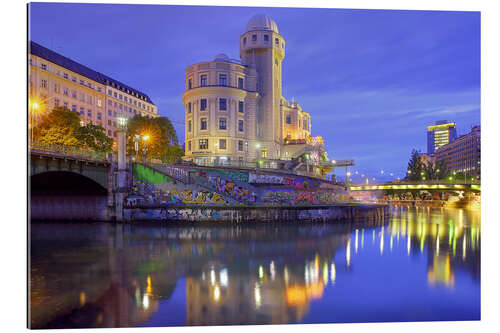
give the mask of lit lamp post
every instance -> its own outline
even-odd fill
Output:
[[[147,161],[147,143],[149,140],[149,135],[144,135],[142,138],[144,142],[143,149],[143,162],[146,163]]]
[[[35,113],[36,111],[39,107],[38,103],[34,102],[32,102],[31,120],[31,135],[30,140],[33,145],[34,139],[34,131]]]
[[[117,183],[115,189],[115,215],[117,221],[123,221],[123,205],[127,189],[126,186],[127,173],[126,164],[126,139],[127,123],[127,119],[122,113],[117,118],[118,127],[117,125],[118,148],[118,154]]]
[[[140,136],[139,134],[135,134],[134,137],[134,149],[136,153],[135,160],[136,158],[136,162],[138,160],[139,144]]]

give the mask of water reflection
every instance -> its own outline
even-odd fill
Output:
[[[383,282],[395,276],[408,284],[414,297],[426,297],[426,301],[453,305],[454,301],[475,304],[480,277],[480,214],[474,211],[398,207],[389,221],[377,225],[368,223],[294,226],[252,226],[180,228],[136,225],[90,224],[34,224],[32,228],[30,292],[31,325],[35,328],[160,326],[177,325],[268,324],[310,322],[342,322],[384,320],[432,320],[433,316],[412,310],[402,315],[398,314],[397,300],[384,304],[387,316],[380,309],[377,318],[370,317],[375,311],[368,306],[380,306],[380,292],[387,293],[385,300],[390,299],[396,286]],[[471,294],[442,296],[442,288],[449,290],[472,290]],[[437,318],[448,319],[449,309],[443,308],[433,312]],[[408,271],[400,271],[401,263],[410,265]],[[428,291],[419,281],[420,276],[426,279]],[[372,241],[365,242],[365,233],[371,233]],[[462,319],[474,319],[476,309],[472,307],[471,316]],[[470,277],[472,282],[463,282],[462,274]],[[420,273],[422,264],[426,269],[426,276]],[[443,297],[450,297],[449,303],[443,303]],[[183,317],[179,324],[173,319]]]

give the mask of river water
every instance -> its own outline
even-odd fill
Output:
[[[396,207],[392,211],[392,217],[384,222],[313,224],[298,225],[200,226],[119,225],[108,223],[35,223],[31,225],[30,300],[30,323],[33,328],[114,327],[253,324],[370,322],[395,321],[480,320],[480,210]]]

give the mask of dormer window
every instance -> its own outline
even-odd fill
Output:
[[[269,35],[265,34],[267,35],[264,35],[264,41],[267,42],[269,41]]]
[[[255,41],[253,42],[257,41],[257,36],[258,35],[254,34],[252,36],[252,41]]]

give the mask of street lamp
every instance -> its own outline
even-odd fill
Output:
[[[148,143],[150,136],[146,134],[147,135],[143,135],[142,138],[144,142],[143,151],[144,156],[143,160],[144,164],[147,160],[147,141]]]
[[[31,142],[33,145],[34,139],[34,129],[35,113],[36,111],[39,107],[38,103],[34,102],[32,102],[31,122]]]
[[[139,144],[140,136],[139,134],[135,134],[133,139],[134,141],[134,149],[136,153],[136,160],[138,160]]]

